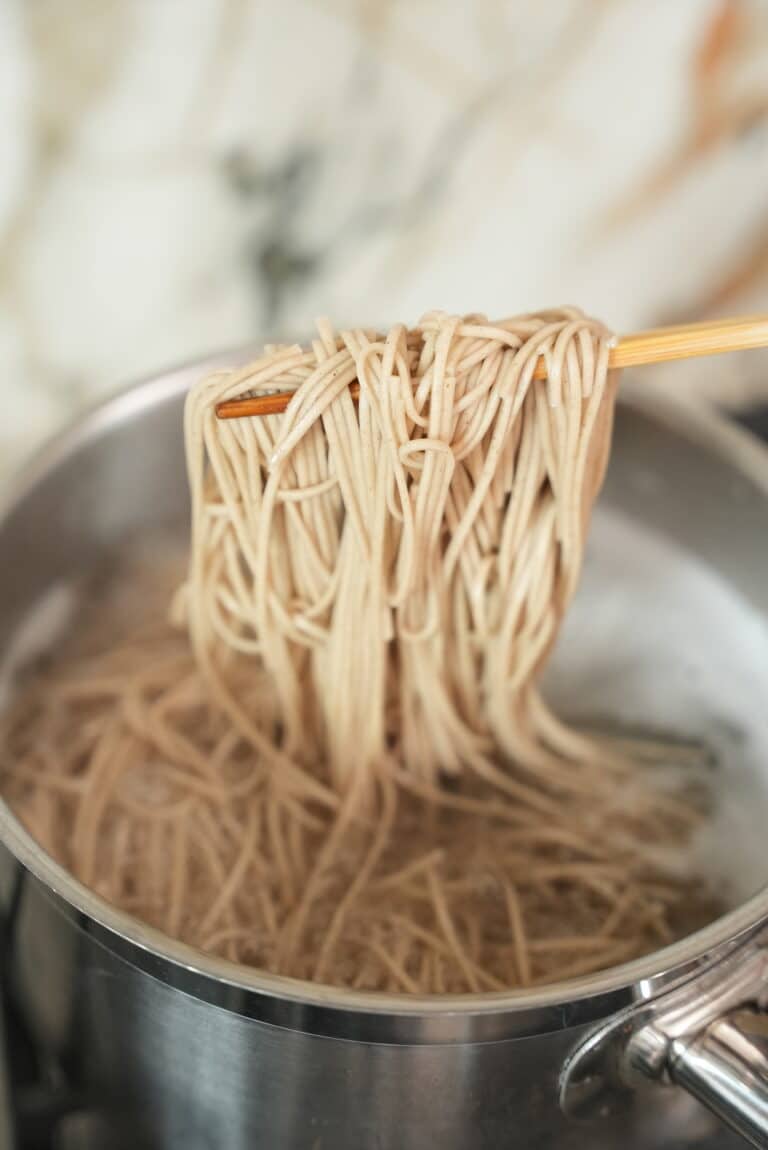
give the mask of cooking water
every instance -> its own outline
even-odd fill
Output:
[[[543,685],[557,713],[598,727],[601,720],[627,725],[626,729],[694,739],[710,750],[714,766],[708,778],[713,790],[713,809],[688,849],[686,870],[708,877],[728,905],[738,905],[768,881],[765,828],[768,811],[768,710],[764,701],[768,674],[768,625],[757,609],[710,567],[668,538],[621,513],[602,507],[593,518],[586,561],[578,593],[568,613]]]
[[[578,593],[569,611],[544,679],[545,693],[557,712],[572,721],[614,733],[658,735],[662,739],[691,740],[709,750],[714,765],[708,777],[713,793],[712,812],[685,851],[684,867],[691,874],[705,876],[727,905],[737,905],[768,882],[768,863],[764,843],[764,828],[768,812],[768,712],[764,697],[768,674],[768,625],[760,613],[720,576],[672,540],[618,511],[599,505],[593,518],[586,561]],[[0,665],[0,708],[7,701],[16,672],[54,642],[77,614],[77,596],[70,587],[55,587],[19,627]],[[131,600],[139,588],[125,587]],[[140,553],[153,553],[143,545]]]

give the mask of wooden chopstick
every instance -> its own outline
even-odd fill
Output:
[[[620,337],[610,351],[609,363],[614,369],[719,354],[768,346],[768,315],[757,315],[657,328]],[[227,401],[217,405],[216,414],[221,420],[281,413],[286,408],[294,392],[276,392],[271,394]],[[546,364],[542,357],[538,362],[534,375],[536,379],[546,379]],[[353,383],[349,388],[353,399],[359,398],[359,384]]]

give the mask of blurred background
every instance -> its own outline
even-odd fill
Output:
[[[507,313],[567,302],[579,303],[618,330],[768,308],[768,4],[763,0],[189,0],[1,0],[0,31],[0,475],[89,398],[159,368],[264,336],[302,335],[319,313],[343,322],[414,321],[429,308]],[[768,359],[760,352],[650,371],[647,383],[741,407],[768,391]]]

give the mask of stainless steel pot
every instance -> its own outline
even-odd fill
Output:
[[[3,805],[0,817],[5,992],[36,1038],[44,1067],[80,1090],[89,1116],[83,1127],[89,1146],[290,1150],[383,1150],[541,1148],[725,1147],[742,1143],[710,1111],[761,1145],[768,1145],[768,1065],[762,1046],[760,1008],[768,990],[768,891],[757,895],[710,927],[661,952],[599,975],[526,993],[414,999],[341,991],[265,975],[202,955],[119,913],[77,883],[43,854]],[[47,590],[97,562],[134,533],[183,530],[187,511],[180,415],[183,395],[201,364],[145,383],[98,408],[46,449],[16,486],[0,521],[0,651],[22,618]],[[714,417],[670,407],[621,402],[605,500],[678,539],[768,614],[768,457],[755,443]]]

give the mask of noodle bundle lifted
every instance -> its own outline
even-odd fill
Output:
[[[254,364],[203,380],[188,396],[185,427],[192,506],[192,542],[187,576],[174,598],[171,619],[151,618],[143,596],[139,618],[109,638],[110,596],[84,618],[62,653],[27,684],[4,722],[0,753],[5,792],[17,813],[50,852],[104,897],[189,943],[274,972],[354,987],[409,993],[478,991],[536,984],[603,968],[653,949],[688,930],[704,911],[670,860],[700,816],[692,799],[670,789],[640,751],[569,728],[550,711],[536,683],[578,582],[590,512],[607,464],[616,381],[607,372],[610,333],[573,308],[490,322],[482,316],[427,315],[415,329],[335,331],[323,322],[311,347],[271,346]],[[223,400],[275,389],[295,392],[285,414],[221,422],[214,409]],[[546,358],[547,381],[532,379],[539,356]]]
[[[186,598],[190,631],[198,660],[236,724],[248,733],[250,719],[226,684],[234,652],[256,657],[270,676],[283,751],[307,766],[322,758],[336,790],[367,786],[388,755],[424,781],[470,769],[488,775],[499,752],[536,771],[560,747],[561,737],[531,684],[577,583],[587,519],[607,462],[614,388],[607,383],[608,332],[575,311],[489,324],[480,317],[427,316],[416,330],[394,327],[385,340],[360,332],[335,333],[325,324],[311,350],[277,348],[242,372],[208,380],[189,397],[187,435],[193,504],[192,562]],[[216,403],[247,391],[297,389],[286,415],[221,422],[214,416]],[[531,384],[539,353],[548,357],[549,383]],[[357,411],[348,389],[354,379],[362,388]]]

